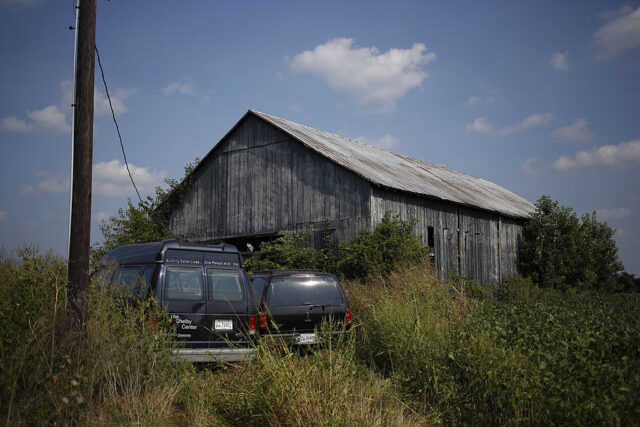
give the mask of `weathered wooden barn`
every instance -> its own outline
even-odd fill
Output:
[[[250,110],[240,120],[202,160],[190,175],[192,183],[181,202],[177,203],[170,214],[169,227],[174,234],[187,241],[206,243],[230,242],[244,247],[247,241],[255,245],[260,241],[273,238],[283,232],[299,230],[321,230],[328,219],[337,239],[350,239],[362,227],[373,229],[387,211],[400,214],[402,219],[418,219],[416,231],[424,243],[434,247],[436,269],[444,276],[452,274],[492,283],[518,271],[518,254],[522,239],[523,224],[535,207],[531,203],[494,183],[446,168],[379,149],[357,141]]]

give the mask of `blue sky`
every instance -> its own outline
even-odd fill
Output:
[[[382,147],[395,152],[439,164],[498,183],[533,202],[545,193],[582,213],[594,211],[616,229],[621,258],[628,272],[640,273],[640,2],[589,1],[349,2],[280,2],[148,1],[98,0],[96,38],[134,178],[143,193],[149,194],[167,178],[181,178],[185,164],[204,155],[250,108]],[[25,241],[66,253],[70,154],[71,83],[73,67],[73,1],[33,0],[0,0],[0,150],[0,242],[9,251]],[[98,76],[94,140],[93,241],[99,238],[98,224],[135,196],[124,169],[118,141]]]

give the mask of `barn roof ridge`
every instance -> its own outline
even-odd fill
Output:
[[[240,124],[248,114],[252,114],[274,126],[331,161],[355,173],[373,184],[404,192],[435,197],[444,200],[500,213],[511,217],[528,218],[535,208],[530,202],[501,186],[490,181],[442,166],[406,156],[366,144],[360,141],[293,122],[250,109],[236,125]]]

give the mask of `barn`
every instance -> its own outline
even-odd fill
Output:
[[[383,150],[354,140],[255,111],[249,110],[201,161],[188,177],[190,185],[183,198],[172,206],[169,216],[169,230],[181,239],[199,243],[232,243],[244,248],[249,241],[255,246],[261,241],[273,239],[286,231],[309,230],[316,234],[310,240],[311,245],[322,245],[318,236],[328,220],[335,239],[350,239],[362,228],[373,229],[388,210],[406,220],[417,219],[416,232],[425,244],[433,247],[435,267],[444,278],[450,274],[474,279],[482,283],[494,283],[518,271],[518,254],[522,241],[523,225],[534,209],[530,202],[494,183],[443,167]]]

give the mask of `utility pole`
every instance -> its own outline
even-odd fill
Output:
[[[71,212],[70,213],[68,277],[67,291],[68,305],[76,330],[84,332],[88,315],[89,265],[91,208],[94,95],[95,39],[96,15],[96,0],[78,0],[76,7],[78,8],[77,31],[76,71],[73,124]]]

